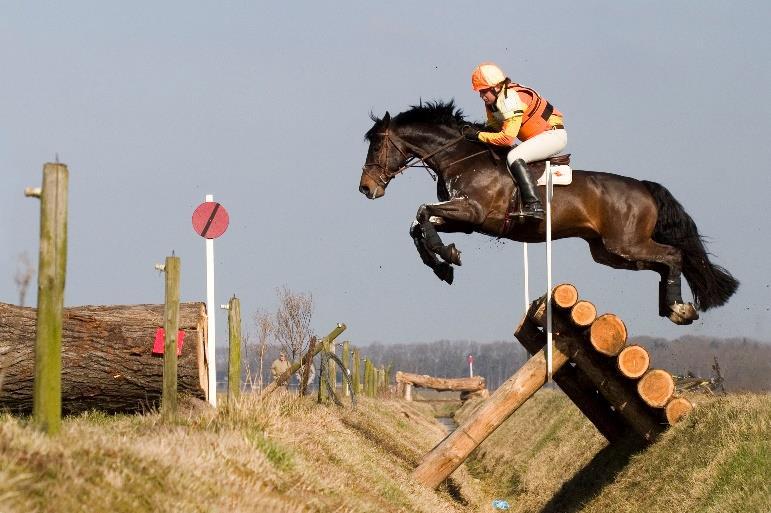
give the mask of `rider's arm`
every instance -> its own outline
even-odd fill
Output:
[[[486,105],[486,109],[488,118],[488,125],[498,131],[494,132],[481,132],[478,137],[480,141],[490,144],[501,146],[510,147],[514,145],[521,126],[524,106],[517,93],[515,93],[506,96],[500,95],[496,102],[496,108],[501,114],[503,118],[502,123],[493,116],[492,108]]]
[[[501,130],[497,132],[481,132],[479,135],[479,140],[483,142],[499,146],[503,146],[510,147],[514,145],[521,125],[522,118],[522,114],[520,113],[504,120]]]

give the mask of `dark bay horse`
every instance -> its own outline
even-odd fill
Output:
[[[477,232],[523,242],[541,242],[545,240],[545,221],[510,222],[509,214],[514,183],[505,167],[505,154],[483,145],[465,140],[459,132],[463,125],[470,124],[451,101],[430,103],[414,107],[391,118],[387,112],[381,120],[373,116],[374,125],[365,135],[370,144],[360,180],[360,192],[370,199],[381,197],[392,178],[419,161],[436,173],[438,203],[427,203],[420,206],[410,232],[422,261],[441,279],[451,284],[453,279],[453,265],[461,265],[460,253],[453,244],[444,245],[437,232]],[[677,200],[660,184],[603,172],[574,171],[571,185],[554,187],[552,207],[552,235],[554,239],[580,237],[588,242],[593,260],[617,269],[654,270],[661,276],[659,291],[659,314],[678,324],[689,324],[699,317],[696,311],[723,305],[736,291],[739,283],[724,269],[711,263],[695,224]],[[695,305],[684,303],[681,294],[681,272],[685,277],[693,294]],[[544,161],[529,164],[531,174],[541,176],[545,167]],[[543,202],[545,187],[537,187]]]

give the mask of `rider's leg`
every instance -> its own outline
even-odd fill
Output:
[[[548,158],[558,153],[564,149],[567,143],[567,137],[565,129],[556,129],[546,131],[531,138],[512,149],[507,156],[508,169],[519,187],[523,205],[522,209],[525,216],[543,220],[544,214],[543,207],[536,193],[535,184],[527,170],[526,163]]]

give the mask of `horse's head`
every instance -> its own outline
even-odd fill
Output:
[[[392,124],[390,115],[387,111],[382,119],[372,118],[375,122],[373,126],[366,134],[366,138],[370,143],[365,163],[362,170],[359,191],[370,199],[375,199],[384,195],[386,187],[395,176],[405,169],[406,165],[414,155],[400,138]]]

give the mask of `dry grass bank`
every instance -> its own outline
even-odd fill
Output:
[[[456,512],[476,510],[475,482],[462,473],[455,479],[458,489],[434,492],[413,484],[408,476],[419,460],[444,434],[426,405],[362,399],[356,411],[318,405],[312,400],[277,396],[263,402],[247,397],[234,410],[216,415],[204,406],[188,402],[180,421],[173,425],[162,425],[158,415],[112,417],[94,413],[65,420],[61,435],[49,440],[20,420],[6,415],[0,417],[0,513],[61,512],[265,512]],[[458,501],[458,497],[465,497],[467,506]]]
[[[574,513],[676,512],[680,513],[729,512],[771,513],[771,394],[745,394],[714,398],[696,397],[697,408],[687,419],[668,431],[653,445],[644,449],[625,446],[610,447],[570,401],[559,392],[544,389],[523,406],[480,446],[467,463],[468,468],[483,480],[483,493],[489,497],[505,498],[511,503],[511,512]],[[456,416],[463,419],[473,411],[475,404],[467,404]]]

